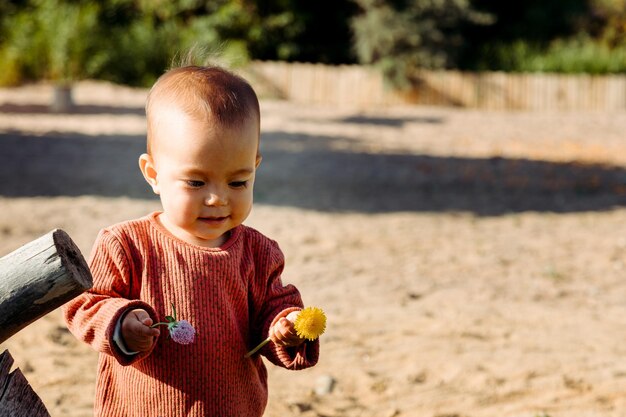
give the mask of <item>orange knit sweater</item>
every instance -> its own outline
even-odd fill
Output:
[[[95,403],[95,417],[153,417],[262,416],[267,400],[267,372],[260,356],[244,358],[246,352],[267,337],[269,327],[278,315],[303,307],[298,289],[291,285],[283,286],[280,277],[284,261],[282,253],[275,242],[253,229],[242,225],[232,230],[228,240],[221,248],[205,248],[188,244],[171,235],[156,219],[158,212],[146,217],[112,226],[100,232],[89,262],[94,281],[93,289],[64,305],[65,320],[73,334],[100,352]],[[132,308],[144,308],[155,322],[164,321],[166,315],[170,315],[172,302],[176,307],[178,318],[188,320],[197,330],[195,341],[189,345],[179,345],[170,339],[164,326],[151,351],[132,356],[123,354],[112,339],[115,326],[122,314]],[[296,370],[312,366],[318,361],[319,341],[306,343],[296,348],[285,348],[269,343],[259,352],[274,364]]]

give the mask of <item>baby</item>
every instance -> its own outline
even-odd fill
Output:
[[[255,174],[260,162],[260,110],[255,92],[245,80],[221,68],[189,66],[170,70],[155,83],[147,99],[147,152],[138,158],[141,172],[154,192],[160,196],[162,211],[106,228],[99,233],[89,262],[94,281],[94,288],[64,306],[67,325],[74,335],[100,352],[95,401],[95,416],[169,416],[262,416],[267,402],[267,371],[260,356],[245,357],[247,351],[269,336],[273,341],[258,352],[276,365],[295,370],[311,367],[318,361],[319,342],[300,339],[287,315],[303,307],[298,289],[280,282],[285,259],[276,242],[243,224],[252,207]],[[172,305],[176,308],[177,319],[188,321],[198,331],[192,344],[181,345],[168,338],[168,332],[152,326],[172,314]]]

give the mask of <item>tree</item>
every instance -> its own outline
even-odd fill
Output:
[[[59,0],[31,0],[19,8],[15,7],[10,10],[12,14],[9,26],[8,20],[3,20],[3,27],[6,38],[0,51],[5,81],[19,82],[26,78],[42,78],[54,82],[56,87],[52,109],[56,111],[69,111],[72,105],[71,88],[72,82],[89,76],[98,58],[97,41],[99,36],[97,23],[98,9],[96,4],[85,2],[66,2]]]
[[[309,46],[302,47],[301,38],[307,29],[312,34],[317,27],[305,19],[312,7],[303,5],[294,0],[193,0],[170,1],[160,0],[106,0],[97,2],[90,0],[26,0],[16,1],[0,0],[0,84],[15,84],[32,79],[45,79],[64,82],[89,77],[136,85],[150,85],[172,62],[189,51],[196,51],[197,63],[202,63],[202,57],[225,64],[242,64],[253,58],[264,59],[297,60],[306,52],[313,59]]]
[[[405,87],[416,81],[413,76],[418,68],[446,68],[455,66],[458,53],[463,44],[463,39],[460,35],[461,24],[489,24],[492,20],[490,15],[479,12],[472,8],[468,0],[418,0],[396,1],[372,0],[354,0],[363,11],[351,21],[354,34],[356,55],[361,63],[374,65],[382,70],[387,79],[397,86]]]
[[[626,47],[626,0],[590,0],[590,13],[586,15],[587,19],[586,30],[597,38],[613,47]]]
[[[285,19],[287,23],[281,31],[264,32],[259,42],[254,43],[251,48],[251,54],[256,59],[297,61],[306,62],[317,62],[331,64],[353,63],[357,61],[352,51],[352,35],[349,21],[358,11],[358,6],[350,0],[320,0],[312,1],[290,0],[255,0],[257,11],[262,20],[271,19]]]
[[[522,2],[503,2],[499,0],[473,0],[476,7],[498,16],[497,20],[488,27],[469,27],[464,30],[464,36],[471,40],[458,62],[461,69],[479,70],[530,71],[569,73],[613,73],[626,71],[626,0],[526,0]]]

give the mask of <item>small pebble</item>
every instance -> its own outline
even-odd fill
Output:
[[[336,380],[332,376],[328,375],[323,375],[318,378],[316,382],[316,386],[315,391],[316,395],[321,396],[328,395],[333,391]]]

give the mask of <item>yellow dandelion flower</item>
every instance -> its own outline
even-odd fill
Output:
[[[316,339],[325,332],[326,324],[326,316],[322,309],[315,307],[307,307],[300,311],[294,323],[294,327],[299,337],[312,341]]]
[[[324,333],[326,326],[326,317],[324,313],[320,308],[314,307],[307,307],[302,310],[292,312],[287,317],[288,320],[293,320],[293,324],[297,334],[300,338],[312,341],[316,340],[320,335]],[[245,355],[246,359],[250,357],[271,341],[270,336]],[[294,319],[290,316],[297,314],[297,315]]]

